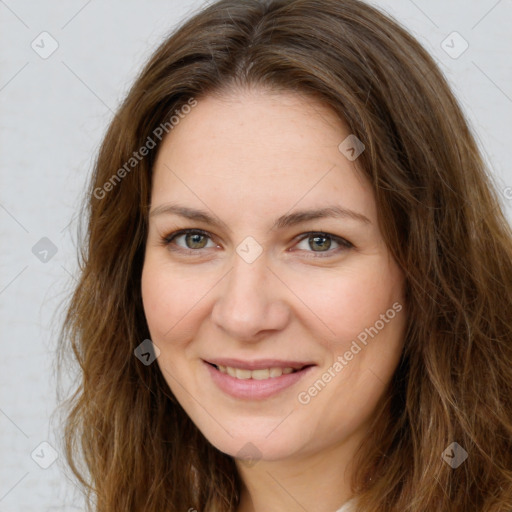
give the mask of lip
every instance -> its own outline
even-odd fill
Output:
[[[231,359],[218,359],[219,363],[207,362],[203,360],[203,364],[211,379],[221,391],[234,398],[248,400],[262,400],[274,396],[302,380],[314,367],[314,365],[308,366],[291,374],[284,374],[278,377],[261,380],[249,379],[241,380],[226,374],[222,373],[209,363],[217,364],[245,369],[259,369],[273,367],[291,367],[302,368],[305,364],[288,361],[264,360],[249,362],[238,361]]]

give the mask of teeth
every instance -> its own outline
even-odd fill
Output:
[[[293,368],[289,367],[284,368],[276,367],[256,370],[250,371],[252,370],[243,369],[220,365],[216,366],[221,373],[226,373],[231,376],[243,380],[251,379],[258,380],[262,380],[279,377],[284,374],[289,374],[295,371]]]
[[[244,380],[252,378],[251,377],[251,372],[250,370],[240,369],[237,368],[236,371],[236,378]]]
[[[283,371],[281,368],[271,368],[269,371],[269,376],[272,378],[278,377],[282,375]]]
[[[255,370],[251,372],[251,378],[257,380],[262,380],[270,378],[270,369],[258,369],[260,370]]]

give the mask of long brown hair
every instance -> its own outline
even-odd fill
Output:
[[[133,351],[149,334],[142,306],[140,285],[151,188],[151,170],[159,147],[155,129],[167,122],[184,105],[212,93],[252,86],[310,94],[322,101],[341,117],[367,148],[357,160],[373,187],[382,232],[391,253],[405,273],[408,318],[403,355],[367,439],[356,456],[352,487],[362,511],[497,512],[512,509],[512,235],[491,180],[461,109],[432,58],[406,30],[376,9],[358,0],[222,0],[198,12],[162,43],[142,71],[112,121],[97,157],[83,213],[87,230],[80,234],[80,279],[68,304],[58,350],[61,369],[70,354],[80,367],[76,387],[65,403],[64,445],[69,464],[97,512],[216,510],[226,512],[236,510],[241,485],[233,458],[217,450],[202,435],[176,401],[156,364],[144,366]],[[455,441],[469,454],[467,460],[455,470],[441,455]],[[157,147],[135,163],[132,154],[147,143],[149,136]]]

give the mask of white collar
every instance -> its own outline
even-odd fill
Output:
[[[336,511],[337,512],[353,512],[353,506],[355,505],[355,501],[356,500],[352,499],[348,501],[343,505],[343,506]]]

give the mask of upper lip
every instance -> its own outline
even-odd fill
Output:
[[[271,368],[287,368],[300,369],[306,366],[315,365],[311,362],[303,362],[287,360],[273,359],[262,359],[250,361],[231,358],[216,358],[205,360],[205,362],[219,366],[227,366],[241,369],[252,370]]]

